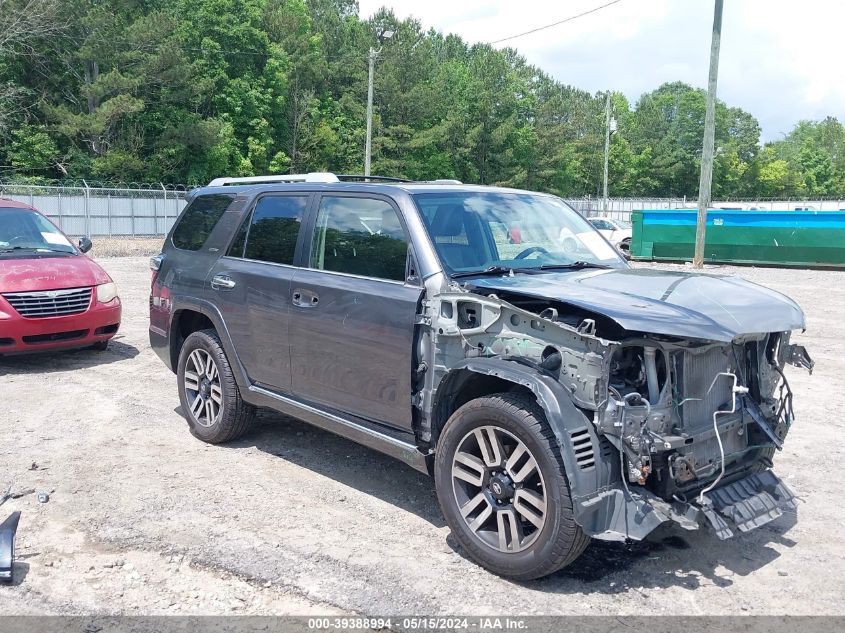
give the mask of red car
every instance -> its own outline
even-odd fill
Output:
[[[116,286],[107,273],[96,263],[83,254],[93,246],[89,238],[80,238],[78,246],[73,245],[66,235],[37,210],[26,204],[0,199],[0,355],[58,349],[89,347],[104,350],[119,328],[121,317],[121,305]]]

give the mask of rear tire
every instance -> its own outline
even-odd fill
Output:
[[[448,421],[438,441],[434,470],[437,495],[444,515],[453,535],[472,559],[495,574],[516,580],[531,580],[550,574],[572,563],[586,549],[590,539],[575,522],[572,502],[559,449],[541,408],[531,399],[520,394],[502,393],[473,400],[459,408]]]
[[[193,332],[187,337],[180,351],[177,370],[177,382],[182,409],[192,434],[203,441],[214,444],[232,441],[248,431],[255,417],[255,408],[242,400],[237,384],[217,333],[212,329]]]

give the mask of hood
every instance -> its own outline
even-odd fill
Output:
[[[480,289],[520,294],[526,297],[559,301],[608,317],[627,330],[689,338],[728,342],[740,335],[794,330],[804,328],[804,316],[799,306],[786,296],[737,277],[719,275],[644,269],[620,269],[604,270],[586,269],[581,271],[526,274],[504,277],[474,279],[471,284]]]
[[[96,263],[84,255],[72,255],[70,256],[27,258],[8,258],[0,259],[0,293],[50,290],[90,286],[111,282],[106,272]]]

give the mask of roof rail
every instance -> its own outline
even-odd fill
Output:
[[[216,178],[211,181],[208,186],[219,186],[243,184],[288,183],[304,182],[321,183],[335,183],[340,181],[335,174],[326,172],[313,172],[305,174],[294,174],[272,175],[244,177],[226,177]]]
[[[384,176],[372,175],[348,174],[338,174],[337,177],[339,180],[344,182],[351,181],[353,182],[358,181],[391,182],[398,182],[405,183],[413,181],[404,178]]]

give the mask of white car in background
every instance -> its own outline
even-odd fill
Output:
[[[621,250],[627,255],[630,251],[632,235],[632,226],[630,222],[605,216],[590,217],[588,220],[597,230],[615,246]]]

